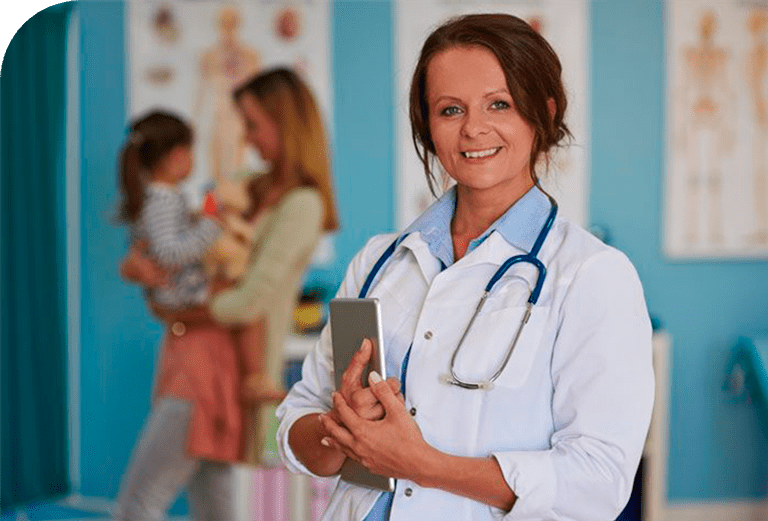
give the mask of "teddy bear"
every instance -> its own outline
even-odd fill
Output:
[[[245,273],[255,237],[255,223],[246,221],[241,215],[250,207],[250,199],[247,188],[248,180],[221,180],[205,197],[203,213],[216,216],[223,225],[223,232],[207,252],[204,261],[208,275],[212,277],[218,274],[222,275],[229,281],[237,280]]]

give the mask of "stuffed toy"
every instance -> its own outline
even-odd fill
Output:
[[[241,215],[250,207],[250,200],[247,190],[247,180],[234,181],[224,180],[218,183],[215,188],[205,196],[202,213],[214,216],[223,224],[224,230],[218,239],[207,252],[204,263],[209,276],[222,275],[229,281],[234,281],[244,274],[253,245],[255,235],[254,228],[256,223],[246,221]]]

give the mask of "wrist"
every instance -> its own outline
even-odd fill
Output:
[[[444,475],[448,464],[445,460],[450,456],[425,443],[426,449],[418,451],[419,457],[415,465],[413,465],[415,475],[410,479],[421,487],[426,488],[439,488],[440,480]]]

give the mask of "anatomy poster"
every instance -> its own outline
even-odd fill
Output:
[[[588,31],[587,0],[543,0],[534,2],[522,0],[396,0],[396,46],[398,185],[397,226],[402,229],[412,222],[434,199],[429,190],[422,166],[413,147],[408,114],[408,89],[421,47],[428,34],[438,25],[452,16],[474,12],[506,12],[527,20],[551,43],[561,60],[568,101],[566,121],[575,138],[570,146],[557,151],[548,172],[540,175],[543,185],[558,201],[561,214],[582,225],[587,222],[588,194],[587,162],[589,149],[587,116],[589,95],[587,77]],[[446,187],[450,185],[450,179],[437,179]]]
[[[665,250],[670,257],[684,259],[749,258],[768,258],[768,4],[737,1],[674,0],[668,3],[668,156],[665,193]]]
[[[163,107],[176,111],[192,122],[195,128],[195,170],[185,189],[193,199],[199,200],[201,188],[214,179],[238,176],[247,168],[263,168],[254,152],[244,144],[242,124],[231,100],[231,89],[258,71],[275,66],[286,66],[300,72],[312,89],[320,104],[326,126],[330,125],[331,103],[329,40],[329,5],[327,1],[282,2],[271,0],[253,0],[228,3],[204,0],[142,1],[127,1],[127,45],[129,57],[129,115],[134,117],[155,107]]]
[[[195,168],[183,188],[193,207],[200,205],[206,187],[218,179],[234,178],[266,169],[259,157],[243,140],[244,129],[231,98],[232,89],[258,71],[277,66],[288,67],[300,73],[312,90],[320,106],[328,136],[332,135],[332,100],[329,22],[330,10],[328,0],[307,0],[299,2],[284,2],[273,0],[252,0],[237,2],[221,2],[206,0],[180,0],[156,1],[130,0],[126,5],[126,47],[128,51],[128,114],[131,119],[154,108],[165,108],[176,112],[193,124],[195,131]],[[322,240],[315,257],[317,264],[331,261],[333,244],[327,236]]]

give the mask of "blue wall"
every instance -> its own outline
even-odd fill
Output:
[[[122,470],[126,463],[138,431],[149,408],[152,370],[161,327],[151,321],[138,289],[122,284],[117,275],[117,266],[126,249],[126,231],[114,223],[118,202],[115,170],[118,150],[125,133],[125,69],[122,4],[115,2],[79,2],[81,25],[81,170],[82,227],[81,390],[82,475],[81,492],[85,495],[115,497]]]
[[[592,38],[592,162],[590,204],[591,222],[608,227],[616,246],[627,253],[636,265],[645,288],[650,311],[661,319],[672,336],[672,384],[670,402],[669,500],[691,500],[753,498],[765,496],[768,484],[768,441],[757,423],[756,411],[748,404],[732,404],[721,391],[727,354],[740,334],[768,333],[768,262],[671,262],[662,254],[662,215],[666,133],[665,124],[665,10],[662,1],[596,0],[591,4]]]
[[[768,331],[768,262],[693,263],[667,261],[662,254],[661,215],[663,199],[665,87],[664,10],[661,1],[594,0],[591,6],[592,128],[590,220],[609,229],[615,245],[630,255],[643,280],[651,312],[660,317],[673,338],[669,495],[672,501],[754,498],[766,495],[768,443],[749,404],[731,404],[720,391],[726,355],[738,335]],[[139,291],[120,282],[115,271],[126,246],[124,230],[109,223],[117,202],[114,178],[115,157],[124,132],[125,112],[123,14],[121,3],[81,2],[83,63],[82,92],[83,317],[82,368],[83,494],[111,497],[149,405],[150,380],[160,329],[147,314]],[[350,258],[371,234],[393,229],[394,178],[392,8],[389,2],[337,2],[333,8],[333,72],[335,83],[333,165],[343,227],[335,241],[336,259],[332,266],[312,273],[309,280],[337,285]]]

